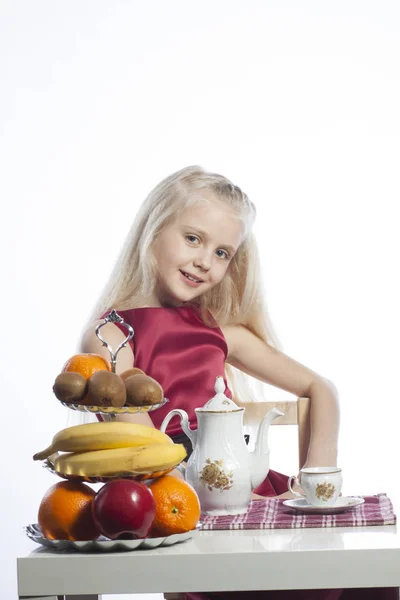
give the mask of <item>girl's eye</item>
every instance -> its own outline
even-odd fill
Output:
[[[220,257],[222,256],[219,257],[226,259],[229,259],[229,255],[226,251],[222,250],[217,250],[217,252],[222,252],[224,256]]]
[[[186,238],[187,239],[192,243],[194,243],[200,240],[196,237],[198,236],[191,235],[187,235]]]

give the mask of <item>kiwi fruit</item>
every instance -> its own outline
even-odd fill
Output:
[[[124,381],[129,377],[137,374],[141,374],[145,375],[145,372],[142,370],[138,368],[131,368],[127,370],[120,374],[120,376]]]
[[[53,387],[53,392],[59,400],[68,403],[78,403],[83,399],[86,394],[88,385],[87,381],[80,373],[72,372],[64,372],[59,374],[55,380]]]
[[[162,402],[163,398],[163,390],[160,384],[152,378],[146,375],[136,374],[137,375],[132,375],[125,380],[126,396],[126,404],[129,406],[141,406],[158,404]]]
[[[125,405],[126,397],[126,389],[123,381],[120,376],[112,372],[101,370],[94,372],[89,380],[87,397],[86,398],[85,404],[94,406],[119,408]]]

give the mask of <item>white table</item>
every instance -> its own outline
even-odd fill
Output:
[[[28,555],[18,558],[18,598],[55,598],[59,595],[71,596],[75,599],[93,600],[103,594],[154,593],[163,592],[255,590],[368,587],[400,587],[400,533],[396,526],[371,527],[246,531],[210,531],[198,532],[193,539],[174,546],[150,550],[116,553],[62,554],[39,547]]]

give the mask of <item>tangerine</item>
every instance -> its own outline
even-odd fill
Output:
[[[68,359],[62,368],[62,372],[75,372],[80,373],[88,381],[93,374],[93,373],[100,370],[104,370],[111,371],[111,363],[99,354],[89,353],[83,353],[81,354],[77,354]]]
[[[38,514],[38,523],[45,538],[59,540],[83,541],[96,539],[100,535],[100,531],[94,520],[92,513],[92,505],[96,492],[86,484],[74,481],[63,481],[57,483],[47,490],[40,504]]]
[[[193,487],[182,479],[176,477],[171,475],[165,475],[154,480],[149,486],[150,490],[152,491],[156,506],[156,510],[152,528],[152,536],[156,535],[163,536],[186,532],[195,528],[200,518],[200,504],[198,496]]]

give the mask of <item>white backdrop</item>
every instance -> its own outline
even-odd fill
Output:
[[[77,421],[77,415],[58,405],[50,388],[64,361],[75,352],[81,330],[108,275],[134,215],[146,194],[161,178],[186,165],[197,164],[229,176],[248,193],[259,209],[257,226],[270,312],[285,352],[335,382],[341,397],[340,463],[344,470],[344,493],[398,493],[399,353],[398,219],[400,139],[400,7],[396,0],[274,1],[139,1],[71,0],[67,2],[21,0],[1,3],[0,24],[1,70],[1,146],[2,370],[3,427],[1,442],[1,598],[16,597],[16,555],[37,547],[22,534],[22,525],[36,521],[41,496],[56,480],[30,458],[60,429]],[[272,468],[293,473],[296,464],[295,430],[275,428],[271,437]],[[284,392],[266,387],[268,397],[288,397]]]

